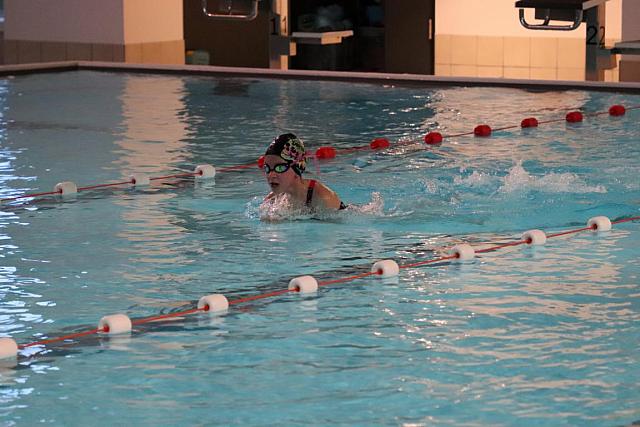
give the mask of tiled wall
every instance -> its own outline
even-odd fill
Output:
[[[126,44],[124,48],[125,63],[144,63],[167,64],[185,64],[185,45],[184,40],[174,40],[176,41],[159,42],[137,43]]]
[[[583,38],[555,38],[454,35],[438,34],[435,39],[435,74],[441,76],[490,77],[528,79],[569,80],[585,80],[585,42]],[[605,81],[617,81],[616,70],[607,70],[605,74]]]
[[[4,64],[16,64],[76,60],[109,61],[118,62],[172,64],[184,64],[184,40],[147,43],[136,43],[123,45],[115,44],[81,43],[49,42],[12,40],[4,40]]]
[[[620,81],[633,82],[640,82],[640,61],[636,58],[632,57],[629,59],[629,55],[623,55],[620,61]]]

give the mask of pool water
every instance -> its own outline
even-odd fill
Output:
[[[446,138],[441,146],[425,146],[420,137],[434,129],[446,135],[468,132],[483,122],[497,128],[519,124],[522,118],[562,119],[568,111],[601,112],[613,104],[640,106],[640,96],[608,92],[523,90],[473,87],[427,88],[355,83],[170,76],[82,71],[0,79],[0,198],[50,191],[57,182],[70,180],[81,186],[125,180],[135,172],[161,177],[208,163],[221,167],[254,163],[275,135],[289,131],[300,135],[310,152],[327,144],[339,149],[367,145],[374,137],[387,137],[393,144],[388,150],[363,150],[309,163],[308,173],[332,187],[353,208],[333,216],[292,216],[276,222],[260,221],[260,202],[269,189],[258,167],[218,173],[214,180],[169,179],[145,188],[110,188],[83,192],[72,198],[46,197],[4,203],[0,216],[0,336],[10,336],[22,344],[96,327],[101,316],[122,312],[135,319],[192,307],[201,296],[221,292],[231,299],[284,289],[291,278],[308,274],[325,281],[367,272],[374,261],[390,258],[403,265],[444,255],[451,246],[465,241],[478,247],[520,239],[521,233],[534,227],[550,232],[583,227],[591,216],[606,215],[614,220],[638,215],[640,198],[640,109],[629,109],[624,117],[589,116],[581,123],[552,122],[533,129],[512,128],[494,132],[490,139],[467,136]],[[198,314],[137,327],[130,336],[107,338],[101,336],[23,350],[17,366],[0,371],[0,422],[4,425],[419,425],[628,425],[640,419],[640,315],[638,221],[619,224],[607,233],[586,232],[552,239],[543,247],[515,247],[482,254],[471,263],[445,263],[402,270],[396,279],[370,277],[321,288],[316,295],[287,294],[234,306],[224,315]]]

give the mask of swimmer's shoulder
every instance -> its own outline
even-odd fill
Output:
[[[331,189],[322,183],[316,180],[316,184],[314,198],[314,206],[329,209],[340,209],[341,203],[340,199],[336,192]]]

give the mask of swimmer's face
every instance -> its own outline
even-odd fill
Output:
[[[294,182],[297,178],[297,174],[293,170],[288,163],[284,161],[281,157],[274,155],[267,155],[264,159],[264,167],[263,169],[268,183],[273,193],[278,194],[285,193],[290,191]]]

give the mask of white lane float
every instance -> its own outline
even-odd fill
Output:
[[[317,281],[314,277],[309,275],[300,276],[293,279],[289,282],[288,289],[302,293],[312,293],[317,291],[318,285]]]
[[[101,332],[112,335],[113,334],[119,334],[131,332],[132,328],[132,323],[129,317],[124,314],[115,314],[102,317],[99,322],[98,327]]]
[[[462,261],[467,261],[471,260],[475,258],[475,250],[468,244],[462,243],[464,244],[459,244],[450,249],[449,253],[456,256],[457,260]]]
[[[528,244],[536,246],[545,244],[547,240],[547,236],[543,231],[538,229],[530,230],[522,234],[522,240]]]
[[[382,277],[393,277],[399,275],[399,267],[397,263],[393,260],[387,259],[388,260],[383,260],[375,262],[371,268],[371,272],[379,275]]]
[[[201,297],[197,304],[197,308],[205,311],[214,312],[224,311],[228,309],[229,305],[227,298],[221,294],[212,294]]]
[[[609,218],[605,216],[597,216],[589,219],[587,223],[587,226],[595,231],[601,232],[606,231],[610,231],[612,228],[612,224]]]
[[[203,179],[214,178],[216,174],[216,169],[213,165],[207,164],[201,164],[203,165],[198,165],[194,170],[194,172],[196,179]]]

